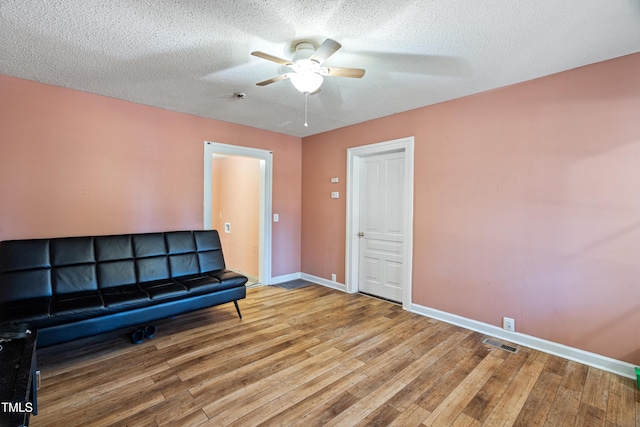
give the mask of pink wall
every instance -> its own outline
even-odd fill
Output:
[[[236,156],[230,156],[218,159],[213,159],[212,175],[213,179],[212,212],[212,220],[214,228],[219,229],[226,265],[230,268],[255,278],[259,277],[259,224],[260,202],[260,159]],[[231,233],[226,233],[224,227],[225,222],[231,223]]]
[[[346,148],[414,135],[415,141],[413,302],[498,326],[503,316],[513,317],[520,332],[640,365],[640,261],[640,78],[640,53],[501,89],[364,123],[303,139],[302,271],[328,279],[330,272],[338,272],[338,281],[344,281],[345,255],[345,199],[333,200],[326,196],[332,187],[328,178],[338,176],[341,180],[339,191],[345,192]]]
[[[104,97],[0,75],[0,240],[43,237],[139,232],[181,229],[198,229],[202,226],[204,140],[271,150],[274,156],[273,177],[273,208],[288,219],[273,227],[273,275],[282,275],[300,271],[300,202],[301,147],[299,138],[209,119],[149,107]]]
[[[636,329],[640,322],[640,225],[639,168],[640,148],[640,54],[636,54],[494,91],[384,118],[302,139],[275,133],[158,109],[0,75],[0,239],[138,232],[202,227],[203,144],[205,140],[272,150],[274,154],[273,212],[280,214],[280,222],[273,224],[273,276],[300,271],[327,278],[334,272],[344,282],[345,199],[327,198],[327,191],[345,192],[346,148],[415,135],[415,163],[413,302],[500,326],[502,316],[515,317],[518,331],[640,365],[640,351]],[[338,185],[328,183],[332,176],[341,177]]]

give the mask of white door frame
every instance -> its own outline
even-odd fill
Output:
[[[241,156],[260,159],[261,170],[260,177],[259,239],[259,281],[265,285],[271,284],[272,250],[272,225],[271,221],[272,211],[272,151],[206,141],[204,141],[204,213],[203,217],[204,229],[212,229],[212,157],[214,153],[235,156]]]
[[[414,136],[362,146],[347,149],[347,190],[346,259],[346,291],[350,293],[358,293],[359,263],[359,248],[360,214],[361,162],[364,157],[393,152],[404,152],[405,166],[404,210],[405,238],[403,245],[403,251],[405,255],[403,273],[404,278],[402,303],[404,310],[410,310],[412,286],[412,254],[413,224]]]

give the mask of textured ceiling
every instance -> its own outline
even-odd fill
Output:
[[[302,137],[566,70],[640,51],[640,0],[549,0],[527,1],[499,0],[438,0],[300,1],[123,0],[0,0],[0,73],[145,104]],[[310,40],[318,44],[331,37],[343,46],[325,65],[366,68],[366,75],[361,79],[326,77],[320,93],[309,97],[309,127],[304,127],[304,95],[296,91],[288,80],[261,87],[254,84],[282,73],[281,65],[249,55],[255,49],[289,59],[294,40]],[[233,96],[234,92],[246,93],[245,100]]]

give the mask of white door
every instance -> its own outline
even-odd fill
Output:
[[[405,153],[404,151],[370,156],[362,158],[360,184],[359,257],[359,291],[399,302],[403,302],[403,276],[405,257],[404,251],[405,229],[404,201],[405,187]]]

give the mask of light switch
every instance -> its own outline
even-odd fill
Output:
[[[275,213],[273,216],[273,221],[275,222],[279,222],[279,214]]]
[[[337,183],[339,182],[339,178],[338,177],[334,177],[332,178],[331,179],[331,183]]]
[[[332,192],[331,194],[331,198],[336,199],[340,198],[339,197],[339,192]]]
[[[225,222],[224,225],[224,232],[227,233],[231,233],[231,226],[230,222]]]

